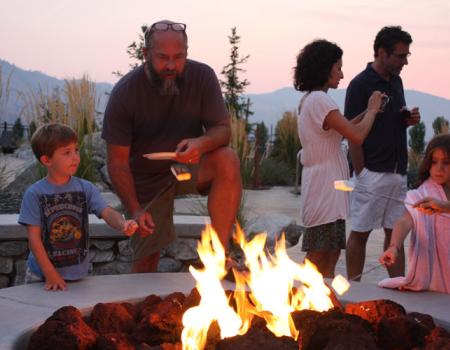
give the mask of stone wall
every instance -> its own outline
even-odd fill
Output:
[[[91,270],[90,274],[97,275],[125,274],[131,272],[132,253],[129,244],[129,239],[124,239],[120,238],[114,239],[90,239],[90,254]],[[26,259],[29,252],[26,238],[21,240],[5,241],[0,238],[0,288],[23,284],[26,267]],[[158,272],[186,272],[190,264],[196,264],[198,261],[198,255],[196,251],[197,240],[193,238],[179,238],[177,241],[162,251]]]
[[[109,227],[102,221],[91,215],[89,220],[90,240],[90,249],[91,275],[127,274],[131,272],[132,252],[127,237]],[[0,215],[0,288],[23,284],[26,268],[26,260],[29,252],[25,227],[17,224],[18,214],[10,215]],[[197,249],[197,243],[207,221],[207,217],[191,216],[175,216],[174,218],[177,240],[161,251],[161,257],[158,272],[187,272],[190,265],[199,265],[199,260]],[[246,231],[249,239],[258,232],[266,231],[268,235],[267,241],[268,249],[272,249],[281,232],[286,233],[286,245],[289,247],[296,244],[302,232],[302,228],[296,225],[292,219],[286,216],[277,214],[271,214],[257,217],[249,221]]]
[[[90,274],[95,275],[125,274],[131,272],[132,253],[128,238],[101,223],[102,224],[90,224],[90,259],[91,265]],[[16,215],[9,215],[10,223],[0,222],[0,288],[8,287],[23,284],[26,268],[26,260],[29,253],[27,238],[25,228],[12,222],[17,222]],[[187,272],[189,265],[198,263],[198,255],[196,251],[197,241],[205,224],[192,223],[176,224],[177,232],[179,239],[161,252],[161,257],[158,272]],[[6,215],[1,215],[3,222]]]

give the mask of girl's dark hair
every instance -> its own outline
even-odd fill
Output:
[[[419,170],[419,179],[420,185],[429,178],[430,174],[430,170],[432,163],[432,154],[436,149],[440,149],[446,153],[449,158],[450,156],[450,134],[441,134],[431,139],[427,146],[425,151],[425,155],[420,165]]]
[[[320,40],[316,40],[310,43],[303,48],[297,57],[297,64],[295,68],[294,81],[294,86],[297,91],[311,91],[315,89],[323,87],[328,80],[333,66],[338,60],[342,58],[343,50],[334,43],[322,39]]]

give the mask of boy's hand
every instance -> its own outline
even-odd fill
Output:
[[[130,236],[131,236],[135,233],[139,226],[135,220],[126,220],[123,227],[122,231],[125,235]]]
[[[62,291],[66,290],[66,283],[65,281],[56,270],[48,276],[46,276],[45,289],[45,290],[50,291],[56,291],[60,290]]]

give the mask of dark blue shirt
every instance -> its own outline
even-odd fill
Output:
[[[377,116],[370,132],[362,145],[364,154],[365,167],[372,171],[406,174],[407,164],[407,145],[406,130],[407,126],[400,110],[406,105],[402,81],[398,75],[391,76],[390,80],[383,79],[372,67],[372,63],[369,63],[366,69],[357,75],[350,83],[346,91],[345,108],[344,115],[351,120],[367,108],[368,101],[372,93],[376,90],[380,91],[386,94],[390,97],[390,101],[386,106],[385,111]]]

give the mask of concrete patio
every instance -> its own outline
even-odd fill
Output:
[[[179,291],[187,293],[194,287],[194,281],[191,275],[187,273],[158,273],[154,274],[136,274],[88,277],[80,281],[69,283],[67,291],[61,292],[44,292],[42,283],[7,288],[0,290],[0,349],[11,349],[18,350],[25,349],[31,332],[55,311],[59,308],[66,305],[72,305],[78,308],[83,312],[88,312],[98,302],[138,301],[150,294],[165,295],[175,291]],[[403,305],[407,311],[416,311],[433,315],[436,323],[448,328],[450,327],[450,315],[449,311],[450,295],[428,292],[417,293],[411,292],[401,292],[392,290],[382,289],[372,284],[354,283],[351,288],[341,299],[343,303],[377,299],[390,299]],[[233,284],[224,281],[224,288],[232,288]]]

